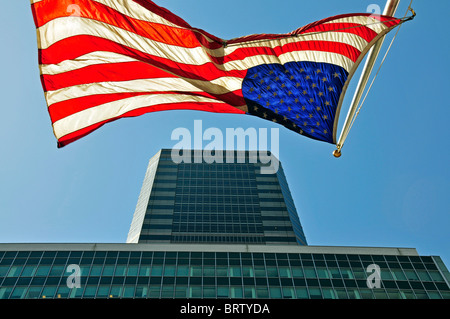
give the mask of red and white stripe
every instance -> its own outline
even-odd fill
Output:
[[[342,15],[318,21],[288,34],[278,35],[256,35],[239,38],[227,42],[201,30],[193,28],[177,16],[147,0],[31,0],[33,13],[37,31],[41,78],[55,135],[61,148],[107,123],[123,117],[137,116],[150,112],[177,109],[187,109],[225,113],[245,113],[246,107],[241,88],[248,69],[262,64],[298,61],[326,62],[341,66],[351,73],[372,44],[400,22],[389,17],[373,17],[366,14]]]

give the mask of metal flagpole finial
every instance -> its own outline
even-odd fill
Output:
[[[340,158],[342,154],[340,150],[338,149],[337,149],[333,151],[333,154],[335,158]]]
[[[337,145],[337,149],[333,151],[333,156],[336,158],[340,158],[342,154],[341,151],[341,146],[339,145]]]

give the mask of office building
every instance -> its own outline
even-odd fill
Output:
[[[174,162],[170,150],[162,150],[150,160],[128,235],[127,243],[116,244],[66,243],[0,244],[0,299],[34,299],[49,298],[100,299],[123,298],[170,299],[174,298],[253,299],[450,299],[450,274],[440,257],[421,255],[413,248],[348,247],[308,246],[281,164],[276,171],[269,174],[263,168],[268,165],[251,159],[251,153],[234,153],[229,163],[209,163],[200,155],[192,151],[192,162]]]
[[[450,299],[449,273],[441,259],[435,256],[419,256],[415,249],[403,248],[335,247],[288,245],[258,245],[152,244],[0,244],[0,299],[57,298],[240,298],[355,299]],[[371,273],[366,270],[374,263],[380,267],[380,288],[369,288],[367,281]],[[66,272],[70,265],[78,265],[80,269],[80,288],[69,288],[67,281],[74,271]]]
[[[267,167],[270,163],[261,163],[259,152],[233,152],[227,159],[225,153],[221,158],[223,163],[207,163],[208,159],[202,152],[190,151],[186,158],[188,161],[177,164],[172,160],[172,150],[163,149],[150,160],[128,237],[127,243],[214,243],[279,244],[308,245],[281,165],[280,163],[270,175],[261,168]],[[278,159],[274,157],[273,160],[279,163]]]

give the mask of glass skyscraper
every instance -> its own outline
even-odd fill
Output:
[[[223,299],[450,299],[450,274],[440,257],[421,255],[413,248],[346,247],[312,246],[307,244],[281,165],[277,171],[269,174],[261,170],[268,165],[250,160],[251,153],[241,154],[244,160],[239,162],[237,152],[229,163],[206,163],[202,157],[188,162],[174,162],[170,150],[162,150],[150,160],[129,232],[127,243],[110,244],[94,243],[66,243],[0,244],[0,299],[94,299],[130,298],[141,299],[204,298]]]
[[[270,175],[261,168],[268,166],[260,162],[257,152],[233,152],[226,163],[225,154],[222,163],[206,163],[202,154],[192,150],[187,157],[189,161],[176,164],[172,159],[172,150],[163,149],[150,160],[128,237],[127,243],[227,243],[308,245],[281,165]]]

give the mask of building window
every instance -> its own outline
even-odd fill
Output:
[[[243,298],[243,292],[242,287],[241,287],[234,286],[230,287],[231,296],[229,297],[234,298]]]
[[[21,266],[17,266],[13,265],[9,270],[9,271],[6,277],[17,277],[20,275],[20,271],[21,273],[23,267]]]
[[[98,289],[97,296],[99,298],[106,298],[110,296],[109,294],[110,286],[106,286],[101,285]]]
[[[237,266],[233,266],[231,267],[230,268],[230,276],[233,277],[241,277],[242,274],[241,269],[241,268]]]
[[[228,286],[218,286],[217,289],[217,298],[228,298],[229,296],[229,290]]]
[[[211,286],[207,286],[203,288],[203,298],[216,298],[216,288]]]
[[[19,299],[23,298],[26,292],[27,287],[15,287],[11,295],[10,294],[10,299]]]
[[[289,267],[279,267],[279,271],[280,277],[287,278],[292,278],[292,276],[291,271]]]
[[[120,298],[122,297],[123,287],[122,285],[113,285],[111,288],[110,294],[110,298]],[[159,295],[158,296],[159,298]]]
[[[45,286],[42,293],[42,298],[54,298],[56,291],[57,287],[55,286]]]
[[[25,297],[25,298],[30,299],[39,299],[40,297],[40,293],[42,289],[41,287],[30,287]],[[0,298],[1,300],[1,296]]]
[[[202,298],[202,287],[200,286],[191,286],[190,288],[189,297],[192,298]]]
[[[304,269],[305,273],[305,277],[308,278],[317,278],[317,275],[315,269],[311,267],[305,267]]]
[[[322,288],[322,294],[324,299],[336,299],[337,297],[335,291],[331,288]]]

